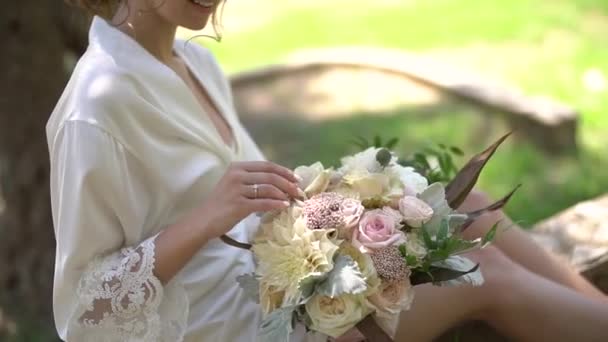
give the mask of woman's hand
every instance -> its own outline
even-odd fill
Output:
[[[202,233],[207,240],[217,238],[231,230],[237,223],[252,213],[257,212],[265,212],[288,207],[291,198],[301,198],[301,192],[297,184],[297,179],[293,172],[286,168],[270,162],[260,161],[262,162],[240,162],[231,164],[225,174],[205,202],[191,214],[188,220],[193,220],[203,226]]]

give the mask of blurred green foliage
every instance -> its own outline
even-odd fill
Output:
[[[591,91],[585,84],[584,75],[592,71],[608,76],[608,0],[446,0],[374,1],[297,1],[267,0],[258,2],[260,12],[239,12],[239,2],[228,3],[225,16],[267,16],[251,27],[231,33],[229,29],[222,44],[208,44],[228,71],[233,72],[283,60],[290,54],[301,49],[353,45],[377,46],[410,50],[473,67],[483,73],[516,85],[529,94],[546,95],[568,104],[581,112],[581,123],[579,131],[580,152],[578,156],[549,157],[529,144],[505,143],[483,173],[480,186],[495,197],[503,195],[522,182],[523,186],[506,210],[527,226],[577,202],[608,191],[608,128],[608,89]],[[430,143],[443,143],[463,147],[467,155],[477,152],[481,146],[471,143],[472,127],[478,125],[479,118],[466,114],[471,110],[464,107],[445,107],[441,119],[413,120],[416,109],[395,109],[393,115],[376,115],[355,112],[350,118],[309,125],[288,120],[274,123],[280,130],[270,128],[276,141],[285,141],[285,146],[273,147],[262,139],[261,143],[270,151],[290,149],[285,162],[292,165],[320,160],[327,163],[350,151],[348,143],[356,135],[369,131],[368,139],[379,133],[385,137],[398,136],[402,138],[401,150],[411,152]]]

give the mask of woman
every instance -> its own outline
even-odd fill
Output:
[[[261,314],[236,285],[235,276],[254,270],[251,254],[225,245],[217,238],[227,233],[236,240],[249,241],[257,222],[255,213],[284,208],[290,199],[299,197],[298,181],[290,170],[266,161],[240,123],[233,108],[229,85],[208,50],[174,39],[178,25],[197,31],[216,19],[221,0],[72,0],[97,15],[91,27],[89,48],[77,66],[48,123],[47,131],[51,163],[51,189],[57,248],[54,293],[54,315],[60,337],[68,341],[254,341]],[[486,319],[506,332],[525,339],[535,337],[530,320],[545,320],[545,326],[567,321],[559,314],[546,318],[553,302],[566,312],[575,311],[587,320],[580,326],[591,336],[598,336],[597,323],[589,317],[601,314],[608,318],[608,308],[589,298],[600,293],[575,274],[558,266],[545,270],[554,261],[537,250],[527,251],[533,244],[524,237],[508,232],[498,245],[517,262],[555,281],[549,281],[525,270],[497,251],[484,251],[473,256],[486,266],[487,285],[480,288],[442,289],[421,287],[414,310],[404,315],[401,328],[408,341],[430,339],[458,321],[473,318]],[[516,280],[494,271],[496,265],[522,275]],[[522,286],[522,298],[506,293]],[[297,332],[293,340],[305,340],[303,332]],[[560,334],[565,326],[556,326],[555,332]],[[526,315],[510,317],[524,309]],[[537,311],[526,311],[532,303]],[[454,304],[444,309],[445,300]],[[526,322],[526,330],[516,327]]]

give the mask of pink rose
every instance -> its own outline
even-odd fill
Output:
[[[344,219],[344,235],[349,236],[353,229],[358,225],[365,208],[363,206],[360,201],[353,199],[348,198],[341,202],[340,209],[341,213]]]
[[[387,207],[383,209],[377,209],[366,212],[361,219],[358,227],[353,233],[352,240],[352,244],[364,253],[369,253],[376,249],[379,249],[393,245],[400,242],[403,243],[405,240],[405,234],[398,229],[400,223],[399,220],[400,215],[399,212]]]

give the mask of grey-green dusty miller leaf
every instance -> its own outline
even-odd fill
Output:
[[[359,294],[363,292],[367,289],[367,284],[357,264],[351,257],[344,255],[339,255],[335,261],[334,268],[329,273],[326,278],[317,288],[317,293],[334,298],[346,293],[351,294]]]
[[[260,342],[290,342],[290,335],[293,331],[293,322],[294,306],[276,309],[269,314],[261,323],[257,341]]]
[[[259,303],[259,281],[255,274],[251,273],[252,274],[244,274],[237,277],[236,279],[240,286],[248,297],[253,300],[257,303]]]
[[[442,220],[453,212],[452,208],[450,208],[446,200],[445,189],[441,183],[433,183],[417,196],[433,209],[433,216],[430,221],[424,225],[431,236],[435,236],[439,230]]]
[[[460,256],[450,256],[449,258],[443,261],[435,263],[432,265],[439,267],[447,268],[455,270],[464,272],[473,268],[477,265],[468,258]],[[455,286],[469,284],[475,286],[480,286],[484,283],[484,279],[480,269],[479,268],[475,271],[467,274],[461,277],[452,280],[440,282],[442,286]]]

